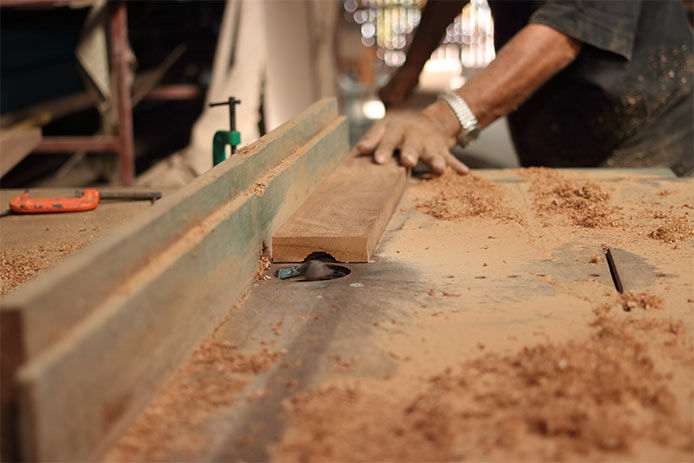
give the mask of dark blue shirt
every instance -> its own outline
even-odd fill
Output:
[[[632,0],[508,1],[490,0],[495,26],[495,44],[498,49],[529,23],[545,24],[583,43],[582,49],[574,62],[555,76],[508,117],[510,131],[522,165],[544,165],[560,167],[613,165],[618,166],[670,166],[679,175],[690,174],[694,168],[694,101],[692,97],[694,80],[693,37],[681,0]]]

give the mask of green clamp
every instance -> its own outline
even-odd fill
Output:
[[[232,152],[234,152],[236,147],[240,144],[241,141],[240,132],[236,131],[230,131],[220,130],[215,133],[213,140],[213,167],[226,159],[226,145],[232,146]]]
[[[213,138],[213,167],[226,159],[226,145],[230,145],[232,154],[236,153],[236,148],[241,142],[240,132],[235,130],[235,105],[242,102],[234,97],[229,97],[228,101],[217,103],[210,103],[209,107],[216,106],[229,105],[230,129],[229,131],[220,130],[216,132]]]

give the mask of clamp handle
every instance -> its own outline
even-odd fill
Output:
[[[230,122],[230,131],[236,131],[235,114],[235,106],[241,103],[241,100],[237,99],[231,95],[226,102],[209,103],[209,107],[228,105],[229,106]]]
[[[225,147],[228,143],[231,148],[231,154],[235,154],[237,145],[240,143],[240,134],[236,131],[235,112],[236,105],[242,102],[231,95],[226,102],[209,103],[210,107],[227,105],[229,106],[230,132],[218,131],[213,138],[213,165],[216,165],[226,159]]]

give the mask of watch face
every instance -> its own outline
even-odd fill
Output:
[[[477,139],[480,133],[480,129],[479,127],[475,125],[466,132],[465,137],[466,138],[471,141]]]
[[[478,138],[480,131],[479,127],[475,125],[474,126],[460,132],[458,139],[460,145],[463,147],[467,146],[471,142]]]

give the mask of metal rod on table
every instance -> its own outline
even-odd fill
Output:
[[[142,192],[120,191],[116,191],[102,190],[98,193],[101,199],[108,199],[131,200],[148,200],[153,203],[162,197],[162,192]]]
[[[618,273],[616,265],[614,261],[613,256],[610,249],[608,248],[605,254],[613,281],[617,290],[620,294],[624,292],[623,283],[622,285],[621,279]]]

